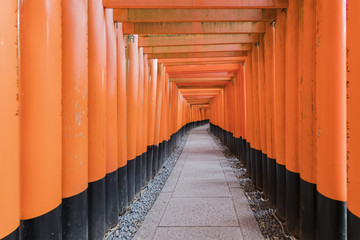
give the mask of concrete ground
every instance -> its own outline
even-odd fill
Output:
[[[218,239],[264,239],[260,231],[257,223],[249,206],[246,198],[233,172],[221,151],[207,132],[209,125],[206,125],[192,129],[189,135],[183,151],[167,182],[134,239],[178,240],[183,239],[191,240]]]

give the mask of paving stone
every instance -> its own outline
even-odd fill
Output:
[[[188,239],[195,240],[217,240],[221,239],[226,240],[239,240],[243,239],[242,236],[241,231],[239,227],[159,227],[156,232],[154,239],[159,240],[190,240]]]
[[[225,180],[225,177],[223,172],[222,169],[206,168],[205,170],[205,168],[200,171],[197,169],[186,168],[185,170],[184,168],[180,176],[179,180],[200,180],[204,181],[217,180]]]
[[[227,184],[226,181],[179,181],[176,187],[172,197],[175,198],[183,198],[187,197],[188,198],[212,198],[227,197],[231,197],[231,195]]]
[[[161,221],[159,226],[239,226],[239,224],[234,210],[233,203],[231,198],[172,198],[169,203]]]

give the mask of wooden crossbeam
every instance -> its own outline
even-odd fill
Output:
[[[217,34],[254,33],[265,33],[265,27],[264,22],[196,22],[174,23],[123,23],[123,32],[126,34]]]
[[[114,21],[126,23],[127,22],[202,22],[207,21],[205,22],[242,21],[248,22],[253,21],[274,21],[276,18],[276,9],[132,9],[126,8],[128,9],[114,9]]]
[[[223,62],[232,61],[243,61],[247,58],[245,57],[215,57],[213,58],[187,58],[169,59],[159,59],[158,62],[161,63],[167,64],[174,63],[190,63],[194,62],[194,64],[197,62],[212,62],[225,61]]]
[[[231,51],[229,52],[210,52],[182,53],[168,53],[152,54],[148,54],[148,58],[151,59],[155,58],[157,59],[161,59],[188,58],[205,58],[224,57],[246,57],[247,55],[247,51],[241,51],[235,52]]]
[[[188,72],[197,71],[195,72],[202,71],[220,71],[229,70],[227,71],[235,70],[239,69],[239,64],[210,64],[208,65],[196,65],[176,66],[170,66],[166,67],[166,71],[169,72]]]
[[[107,8],[167,8],[165,9],[174,8],[288,8],[288,0],[223,0],[219,1],[211,0],[103,0],[103,6]]]
[[[226,44],[224,45],[208,45],[186,46],[181,46],[159,47],[144,47],[143,50],[144,54],[148,54],[150,53],[154,54],[167,53],[182,53],[209,52],[217,52],[232,51],[236,52],[241,51],[247,51],[251,50],[251,44]]]
[[[195,45],[203,45],[224,44],[247,43],[254,43],[259,42],[259,34],[188,34],[186,35],[155,35],[139,36],[139,46],[144,47],[169,46]]]

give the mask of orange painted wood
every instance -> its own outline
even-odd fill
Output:
[[[116,171],[118,168],[118,139],[117,132],[118,134],[117,123],[117,96],[118,92],[117,85],[116,42],[115,28],[113,20],[113,9],[105,9],[106,27],[106,34],[107,38],[106,47],[106,109],[106,172],[109,173]]]
[[[185,35],[175,35],[171,36],[165,35],[161,35],[139,36],[139,46],[148,47],[172,46],[195,45],[203,45],[224,44],[247,43],[259,42],[259,34],[187,34]]]
[[[299,156],[301,164],[300,174],[302,179],[310,183],[316,184],[316,169],[314,165],[316,162],[316,105],[316,84],[315,80],[316,76],[316,68],[313,68],[316,64],[316,4],[314,0],[304,1],[300,3],[300,9],[302,13],[300,16],[300,43],[303,50],[300,64],[301,68],[300,97],[300,149]]]
[[[317,3],[317,40],[318,38],[316,56],[317,70],[316,75],[317,87],[317,113],[318,111],[317,132],[318,145],[317,154],[317,190],[325,196],[334,200],[343,201],[347,201],[346,192],[346,88],[346,33],[345,29],[346,23],[346,6],[342,0],[331,1],[331,5],[328,1],[320,0]]]
[[[185,23],[124,23],[124,33],[129,34],[207,34],[224,34],[247,33],[263,33],[265,30],[265,26],[263,22],[187,22]]]
[[[259,121],[260,127],[259,129],[260,133],[261,149],[264,154],[267,154],[266,133],[266,102],[265,104],[266,98],[265,99],[266,94],[265,89],[266,84],[265,79],[264,58],[264,36],[263,34],[260,38],[259,51],[259,59],[258,67],[259,71],[258,80],[258,88],[259,110]]]
[[[297,0],[289,3],[289,8],[287,12],[286,27],[286,42],[285,75],[286,79],[285,90],[285,142],[285,148],[286,169],[292,172],[299,173],[300,169],[299,154],[299,136],[300,106],[299,85],[300,81],[299,66],[299,0]]]
[[[157,85],[158,79],[157,81],[158,72],[157,74],[158,64],[156,59],[151,59],[150,61],[149,59],[150,71],[150,84],[149,89],[149,118],[148,127],[149,131],[148,136],[148,145],[151,145],[150,146],[155,144],[154,139],[155,129],[156,107],[157,89]]]
[[[83,192],[88,186],[88,29],[83,27],[88,25],[88,5],[86,0],[66,0],[62,2],[62,197],[67,198]]]
[[[127,148],[128,160],[132,160],[136,158],[137,154],[137,132],[138,124],[137,126],[138,112],[138,100],[139,72],[138,35],[133,35],[127,38],[127,42],[129,51],[128,67],[127,88]]]
[[[253,105],[253,122],[254,120],[253,129],[253,140],[254,144],[253,148],[257,150],[261,150],[262,148],[261,144],[260,121],[259,116],[260,112],[259,99],[259,89],[260,65],[259,57],[260,53],[260,48],[258,44],[257,44],[253,46],[252,54],[252,78],[253,82],[252,83]]]
[[[149,128],[148,130],[149,114],[149,89],[150,91],[149,84],[150,72],[149,65],[147,57],[147,54],[145,54],[143,58],[144,66],[144,97],[143,106],[144,104],[143,113],[143,117],[144,121],[143,126],[143,143],[144,151],[142,152],[146,152],[147,150],[147,146],[149,146],[148,141],[148,136]]]
[[[360,163],[358,160],[358,156],[360,156],[359,148],[360,136],[360,128],[359,124],[360,118],[359,107],[358,105],[360,101],[360,84],[359,80],[360,74],[360,69],[358,66],[360,55],[359,39],[358,24],[360,20],[359,10],[360,10],[360,1],[349,1],[347,4],[348,8],[347,9],[348,18],[347,25],[347,45],[348,49],[347,60],[347,81],[349,81],[347,92],[347,119],[348,123],[347,142],[348,172],[347,191],[347,208],[354,214],[359,217],[360,215],[360,172]]]
[[[219,72],[215,73],[189,73],[185,74],[183,73],[179,73],[169,74],[170,78],[205,78],[203,77],[210,78],[227,77],[233,77],[235,76],[233,72],[232,73],[226,72]]]
[[[184,0],[180,1],[176,0],[169,0],[165,1],[161,0],[103,0],[104,6],[108,8],[286,8],[288,5],[288,0],[232,0],[215,1],[211,0]]]
[[[123,8],[119,9],[114,9],[114,21],[126,23],[127,22],[205,22],[242,21],[274,21],[276,18],[276,10],[274,9],[201,9],[161,9],[157,8],[153,9],[131,9]]]
[[[17,31],[17,5],[16,1],[10,0],[6,0],[2,2],[0,10],[0,36],[1,40],[0,51],[0,70],[1,74],[0,89],[0,130],[1,134],[0,143],[0,193],[1,197],[0,204],[0,210],[1,214],[0,223],[0,239],[2,239],[17,229],[20,223],[20,170],[19,166],[20,156],[20,126],[19,111],[20,103],[18,98],[19,94],[18,77],[18,70],[17,47],[16,43],[18,38]]]
[[[165,85],[165,68],[161,62],[158,66],[157,86],[156,100],[155,117],[155,129],[154,140],[155,140],[154,144],[157,145],[162,142],[161,141],[161,120],[163,104],[163,97]]]
[[[89,1],[89,41],[88,58],[89,64],[88,68],[89,88],[89,166],[89,182],[93,182],[105,177],[106,171],[106,50],[106,28],[104,12],[101,2],[97,1]]]
[[[163,53],[185,53],[206,52],[224,52],[235,51],[233,52],[242,51],[247,51],[251,50],[251,45],[249,44],[225,44],[223,45],[209,45],[187,46],[179,46],[157,47],[145,47],[144,49],[144,53],[150,53],[154,54]]]
[[[274,88],[275,100],[275,114],[274,118],[275,124],[275,134],[276,156],[276,162],[281,165],[285,165],[286,161],[285,160],[285,104],[285,46],[286,20],[286,14],[280,10],[278,10],[276,23],[275,28],[275,84]]]
[[[226,81],[230,81],[233,79],[230,77],[214,77],[212,78],[170,78],[170,81],[173,82],[179,83],[194,82],[209,82]]]
[[[174,59],[159,59],[159,62],[161,62],[165,64],[166,65],[172,63],[183,63],[202,62],[220,62],[225,61],[223,62],[234,61],[245,61],[246,57],[215,57],[213,58],[190,58],[186,59],[182,58]]]
[[[143,113],[144,103],[143,105],[144,97],[144,65],[143,52],[143,48],[139,48],[138,51],[138,59],[139,63],[138,74],[138,89],[137,110],[137,120],[136,139],[136,155],[138,156],[142,154],[144,149],[143,146],[144,139],[142,133],[143,135],[143,121],[144,121],[143,117]]]
[[[126,62],[125,49],[126,41],[123,34],[122,29],[122,24],[117,22],[117,70],[118,70],[117,74],[118,80],[118,103],[117,107],[118,115],[118,133],[119,155],[119,162],[118,167],[121,168],[127,164],[127,113],[126,108],[127,104],[126,77]]]
[[[171,73],[178,72],[183,72],[202,71],[226,71],[237,70],[238,68],[238,64],[220,64],[212,65],[208,64],[210,65],[197,65],[177,66],[171,66],[167,67],[167,72]]]
[[[20,121],[21,135],[21,150],[20,154],[21,162],[20,170],[21,202],[21,219],[31,219],[47,213],[60,205],[62,196],[62,175],[61,171],[62,163],[62,153],[61,144],[62,140],[61,97],[62,51],[61,10],[61,2],[43,0],[35,2],[23,1],[20,6],[20,28],[21,50],[20,54],[21,90],[21,117]],[[11,11],[16,13],[16,7]]]
[[[232,51],[228,52],[224,51],[226,52],[207,52],[187,53],[170,53],[152,54],[148,54],[148,58],[159,59],[164,59],[189,58],[205,58],[224,57],[245,57],[248,55],[247,51],[240,51],[234,52]]]

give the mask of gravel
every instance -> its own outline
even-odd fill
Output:
[[[119,221],[118,225],[106,233],[105,240],[125,240],[132,239],[144,221],[147,214],[150,210],[155,202],[165,184],[173,169],[176,164],[179,157],[180,156],[186,141],[188,135],[184,134],[179,143],[176,147],[174,152],[169,156],[162,168],[159,172],[138,195],[128,207],[127,211],[123,215],[119,216]]]
[[[277,239],[281,240],[290,239],[296,239],[287,235],[284,231],[284,226],[276,216],[275,214],[276,210],[270,207],[267,202],[263,193],[257,190],[251,180],[248,176],[246,170],[242,164],[237,157],[233,155],[227,147],[221,143],[220,139],[219,139],[208,129],[209,134],[210,134],[225,156],[239,181],[240,185],[244,192],[247,198],[256,220],[258,223],[260,230],[263,235],[265,239]]]

